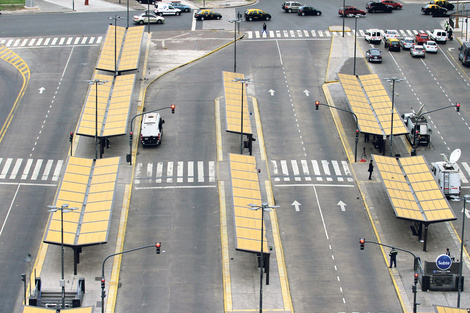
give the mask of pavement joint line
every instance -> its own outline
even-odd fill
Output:
[[[345,185],[331,184],[315,184],[307,183],[305,184],[275,184],[276,187],[339,187],[344,188],[344,187],[348,188],[352,188],[356,186],[355,185],[351,185],[343,184]]]
[[[221,96],[215,99],[215,118],[216,144],[217,158],[217,162],[220,162],[224,160],[223,155],[222,138],[221,131],[221,127],[220,118],[221,120],[220,111],[220,99],[223,97]]]

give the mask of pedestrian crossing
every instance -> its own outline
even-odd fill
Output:
[[[136,163],[135,180],[135,184],[152,184],[171,183],[216,183],[216,172],[215,161],[170,161],[166,162]]]
[[[329,160],[271,160],[270,163],[271,176],[276,183],[281,181],[288,182],[292,181],[296,182],[305,181],[309,182],[313,181],[320,182],[325,181],[330,182],[334,181],[341,182],[354,182],[353,178],[347,161]]]
[[[47,181],[51,181],[55,182],[59,180],[64,162],[63,160],[51,160],[53,159],[46,160],[42,159],[4,158],[0,158],[0,181],[5,180],[34,181],[42,182]]]
[[[66,46],[89,45],[100,45],[103,39],[103,36],[71,36],[69,37],[53,37],[17,38],[0,38],[0,45],[10,48],[33,47],[56,46]]]
[[[245,38],[250,39],[271,39],[294,38],[328,38],[334,36],[341,36],[343,35],[342,31],[338,31],[332,32],[328,30],[270,30],[266,34],[262,34],[262,31],[245,31]],[[433,31],[429,30],[414,30],[409,29],[407,30],[396,30],[399,32],[399,36],[404,37],[413,37],[417,34],[423,32],[429,34]],[[358,30],[356,37],[365,37],[365,30]],[[356,33],[354,30],[349,32],[345,32],[344,36],[354,37]]]

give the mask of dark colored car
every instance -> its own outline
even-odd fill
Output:
[[[372,1],[368,2],[365,8],[366,8],[367,12],[372,13],[376,13],[381,12],[386,13],[390,13],[393,11],[393,7],[385,4],[382,2],[381,2]]]
[[[400,52],[401,48],[399,40],[396,38],[388,38],[385,40],[384,47],[386,48],[390,51],[396,51]]]
[[[403,5],[401,3],[391,0],[382,0],[382,4],[383,2],[384,4],[389,5],[393,7],[393,9],[398,9],[398,10],[402,9]]]
[[[298,15],[303,15],[301,16],[310,15],[321,15],[322,13],[322,11],[318,10],[313,7],[309,6],[303,6],[299,8],[299,9]]]
[[[247,21],[261,20],[265,20],[267,21],[271,20],[271,15],[268,13],[262,10],[258,9],[247,9],[244,14],[246,22]]]
[[[144,4],[154,4],[155,2],[155,0],[137,0],[139,3]]]
[[[215,19],[220,20],[222,17],[223,16],[219,13],[215,12],[211,10],[200,10],[200,11],[195,13],[194,16],[197,20],[204,20]]]
[[[191,7],[187,5],[183,4],[179,1],[172,1],[170,4],[175,8],[180,9],[182,13],[183,12],[187,12],[186,13],[191,11]]]
[[[432,14],[434,16],[446,16],[447,14],[447,9],[446,9],[435,4],[428,4],[420,9],[426,15]]]
[[[362,15],[366,15],[366,12],[362,10],[360,10],[354,7],[350,6],[345,6],[344,8],[342,7],[339,9],[338,14],[341,16],[349,16]]]
[[[447,1],[443,0],[435,0],[430,2],[432,3],[430,4],[435,4],[448,10],[454,10],[454,4],[451,3]]]
[[[381,52],[380,50],[376,48],[373,48],[366,51],[366,57],[369,63],[370,62],[376,62],[381,63],[382,61],[382,57]]]

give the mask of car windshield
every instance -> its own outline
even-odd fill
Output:
[[[380,51],[378,50],[370,50],[370,54],[376,56],[380,55]]]

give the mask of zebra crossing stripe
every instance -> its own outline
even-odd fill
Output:
[[[153,182],[152,181],[152,177],[151,179],[152,176],[153,170],[153,163],[148,163],[147,165],[146,174],[147,172],[147,177],[149,177],[149,183]]]
[[[299,176],[300,174],[298,166],[296,160],[291,160],[292,170],[293,168],[293,173],[295,177],[294,178],[295,181],[299,181],[302,179]]]
[[[468,164],[466,163],[468,162],[461,162],[461,164],[467,172],[468,173],[470,173],[470,168]],[[464,175],[463,176],[462,171],[460,171],[461,182],[462,181],[464,183],[468,183],[468,181]]]
[[[167,171],[167,181],[168,183],[172,183],[173,182],[173,178],[171,177],[173,174],[173,164],[174,166],[173,162],[168,162]]]
[[[274,179],[276,181],[280,181],[280,179],[281,178],[277,177],[279,174],[279,173],[277,165],[277,162],[275,160],[271,160],[272,167],[274,176],[276,176]]]
[[[351,174],[349,167],[346,161],[342,161],[342,164],[345,175],[350,176]]]
[[[39,38],[36,44],[37,46],[41,45],[41,44],[43,40],[43,38]]]
[[[5,179],[6,176],[13,159],[12,158],[8,158],[6,161],[2,171],[0,175],[0,179]]]
[[[303,31],[305,37],[309,37],[309,32],[306,30]]]
[[[163,170],[163,162],[158,162],[157,165],[156,178],[157,176],[156,183],[161,183],[162,181],[161,176],[162,178]]]
[[[301,160],[301,164],[302,168],[304,174],[308,176],[305,177],[306,181],[311,181],[311,177],[309,177],[310,174],[308,166],[308,162],[305,160]]]
[[[209,164],[209,182],[215,182],[215,163],[214,161],[210,161]]]
[[[18,173],[20,167],[23,160],[24,159],[20,158],[16,160],[14,167],[11,173],[9,178],[11,179],[15,179]]]
[[[58,161],[56,166],[52,177],[52,181],[57,181],[60,175],[61,168],[62,168],[64,160],[60,160]]]
[[[65,40],[65,38],[61,38],[59,42],[59,45],[63,45],[63,44]]]
[[[194,163],[193,161],[189,161],[188,164],[188,182],[194,182]]]
[[[47,161],[45,169],[43,173],[42,180],[47,180],[48,177],[51,169],[52,167],[53,160],[48,160],[48,163]]]
[[[177,164],[177,182],[179,183],[183,182],[183,162],[181,161],[180,160]]]
[[[28,159],[21,178],[23,180],[27,179],[28,174],[30,170],[31,166],[33,162],[33,159]]]
[[[36,40],[34,37],[33,40],[32,38],[28,45],[29,46],[33,46]]]
[[[203,163],[202,161],[198,161],[198,182],[204,182],[204,172]]]
[[[290,181],[290,178],[286,176],[288,176],[288,171],[287,164],[285,160],[281,160],[281,166],[282,172],[285,177],[284,176],[284,181]]]

